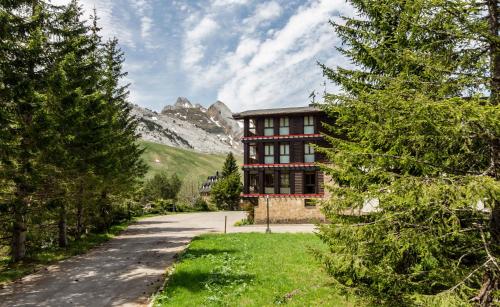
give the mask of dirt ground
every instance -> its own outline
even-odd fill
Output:
[[[175,260],[175,255],[184,249],[193,237],[207,232],[224,232],[224,222],[227,215],[227,232],[265,232],[266,225],[257,225],[234,227],[235,222],[245,217],[245,212],[206,212],[161,216],[144,219],[132,225],[119,236],[83,255],[67,259],[11,284],[0,290],[0,306],[144,306],[148,304],[152,294],[163,285],[166,270]],[[271,225],[272,232],[311,232],[315,229],[314,225],[305,224],[301,225]]]

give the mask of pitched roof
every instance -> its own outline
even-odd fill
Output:
[[[269,109],[251,110],[233,114],[233,118],[237,120],[255,116],[279,115],[284,114],[291,114],[314,113],[323,112],[319,107],[313,106],[308,106],[306,107],[297,107],[279,108]]]

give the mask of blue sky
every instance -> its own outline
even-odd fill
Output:
[[[324,79],[316,62],[322,62],[330,66],[347,65],[346,61],[334,48],[340,43],[328,22],[329,19],[337,20],[340,15],[351,15],[353,10],[344,1],[338,0],[210,0],[200,1],[160,0],[80,0],[87,14],[96,6],[104,38],[116,36],[126,56],[125,69],[129,74],[126,81],[131,83],[130,100],[138,105],[159,111],[167,104],[172,104],[178,96],[188,97],[192,102],[207,106],[219,99],[224,102],[234,111],[262,108],[306,105],[309,101],[308,95],[315,90],[320,96],[324,89]],[[69,0],[51,0],[57,4],[65,3]],[[335,86],[327,84],[328,91],[335,91]]]

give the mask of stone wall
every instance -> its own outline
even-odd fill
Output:
[[[302,223],[324,221],[325,219],[324,215],[320,212],[320,206],[319,202],[312,206],[305,206],[305,198],[301,197],[269,197],[269,214],[271,223]],[[254,207],[255,224],[259,224],[266,223],[267,219],[266,197],[259,197],[258,202],[258,206]]]

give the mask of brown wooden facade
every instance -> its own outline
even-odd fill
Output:
[[[304,107],[302,108],[291,108],[251,111],[235,114],[233,118],[244,121],[244,136],[242,140],[244,144],[244,187],[243,191],[244,197],[257,197],[265,195],[282,196],[321,197],[324,192],[324,175],[315,164],[325,159],[310,145],[317,144],[321,146],[326,145],[321,134],[323,130],[322,123],[327,121],[326,115],[319,109],[312,107]]]

